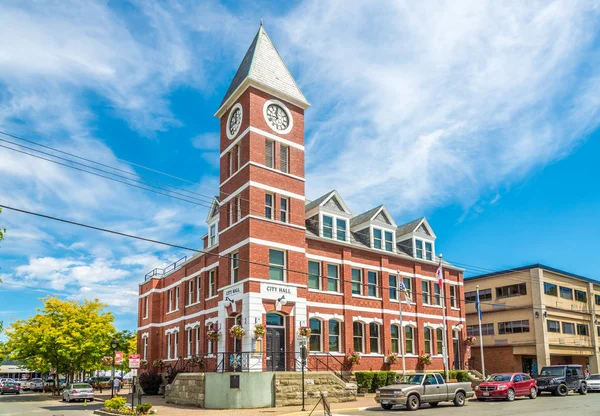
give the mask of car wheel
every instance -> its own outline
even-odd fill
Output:
[[[535,399],[537,396],[537,389],[535,387],[531,387],[530,392],[529,398],[531,399]]]
[[[413,394],[408,397],[406,404],[407,409],[411,411],[414,411],[419,409],[420,405],[420,401],[419,397],[415,394]]]
[[[562,384],[558,386],[557,390],[556,390],[558,395],[563,397],[568,395],[569,389],[568,391],[568,387],[564,384]]]
[[[393,407],[393,405],[391,404],[381,404],[381,407],[385,410],[391,410]]]
[[[582,395],[586,395],[588,390],[587,389],[587,384],[583,382],[582,382],[579,389],[579,394]]]
[[[439,402],[431,402],[433,403],[429,403],[431,407],[437,407],[439,404]]]
[[[465,404],[465,400],[466,398],[464,393],[462,392],[457,392],[453,401],[453,404],[456,406],[460,407],[464,405]]]
[[[509,389],[507,392],[506,400],[510,402],[514,401],[515,397],[515,393],[513,389]]]

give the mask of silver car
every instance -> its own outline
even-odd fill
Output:
[[[85,383],[69,383],[63,391],[63,401],[69,402],[73,400],[83,400],[94,401],[94,391],[93,387],[89,384]]]
[[[593,374],[586,380],[587,386],[587,390],[590,391],[600,391],[600,374]]]

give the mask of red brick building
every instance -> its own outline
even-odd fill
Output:
[[[200,356],[206,366],[228,369],[231,353],[242,353],[242,367],[255,371],[294,369],[300,345],[299,327],[309,326],[312,330],[309,342],[312,365],[335,367],[352,351],[360,352],[361,360],[353,369],[401,369],[401,360],[394,364],[386,364],[386,355],[404,353],[407,370],[419,369],[418,356],[430,352],[434,360],[428,369],[442,369],[443,338],[446,333],[450,368],[459,368],[465,360],[463,282],[462,270],[445,263],[442,289],[436,278],[435,234],[424,217],[399,227],[383,205],[358,215],[354,214],[335,190],[313,201],[305,200],[304,111],[310,106],[261,26],[244,58],[216,114],[220,121],[220,191],[207,218],[208,234],[203,237],[203,252],[161,270],[152,271],[140,286],[138,339],[140,354],[151,363],[158,358],[171,365],[194,356]],[[400,325],[399,300],[405,293],[398,290],[402,283],[411,293],[403,306],[403,332]],[[241,339],[230,337],[229,330],[237,323],[247,331]],[[208,329],[218,329],[221,333],[219,340],[211,341],[207,335]],[[254,337],[255,325],[265,325],[265,337]],[[444,300],[448,318],[444,327],[442,307]]]

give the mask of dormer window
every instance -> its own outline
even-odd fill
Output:
[[[381,249],[382,247],[382,230],[380,229],[374,228],[373,231],[373,247],[377,249]]]
[[[432,261],[433,259],[433,244],[430,242],[418,239],[415,239],[415,257],[417,258],[424,259]]]
[[[333,217],[323,215],[323,237],[329,238],[333,238]]]
[[[384,230],[377,228],[373,227],[373,248],[380,249],[384,249],[385,251],[392,252],[394,251],[394,236],[393,232]]]
[[[345,219],[337,218],[336,221],[336,236],[337,240],[344,241],[346,241],[346,239],[347,221]]]
[[[347,227],[348,221],[345,219],[323,214],[322,217],[322,236],[326,238],[335,239],[341,241],[347,241]]]
[[[384,236],[385,234],[385,250],[391,252],[393,252],[393,248],[394,244],[393,243],[393,233],[391,232],[385,231]]]
[[[210,246],[211,246],[215,245],[218,241],[218,220],[217,222],[209,227],[209,240]]]

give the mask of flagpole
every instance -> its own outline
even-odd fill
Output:
[[[442,253],[438,256],[439,258],[439,264],[438,269],[440,269],[441,273],[439,278],[439,282],[442,299],[443,325],[443,359],[445,375],[446,382],[450,381],[449,380],[448,358],[447,347],[447,340],[446,317],[446,305],[445,286],[443,282]]]
[[[479,295],[479,287],[477,284],[476,289],[476,298],[477,302],[476,306],[478,319],[479,333],[479,337],[480,351],[482,367],[482,374],[485,381],[486,375],[485,369],[484,354],[483,347],[482,328],[481,315],[482,315],[481,311],[481,307]]]
[[[402,298],[401,299],[399,295],[399,308],[400,326],[399,331],[400,329],[400,346],[399,350],[401,351],[402,367],[402,376],[404,377],[406,372],[405,355],[405,349],[404,332],[403,321],[402,300],[405,296],[405,290],[400,290]],[[398,270],[398,279],[401,279],[401,276]]]

